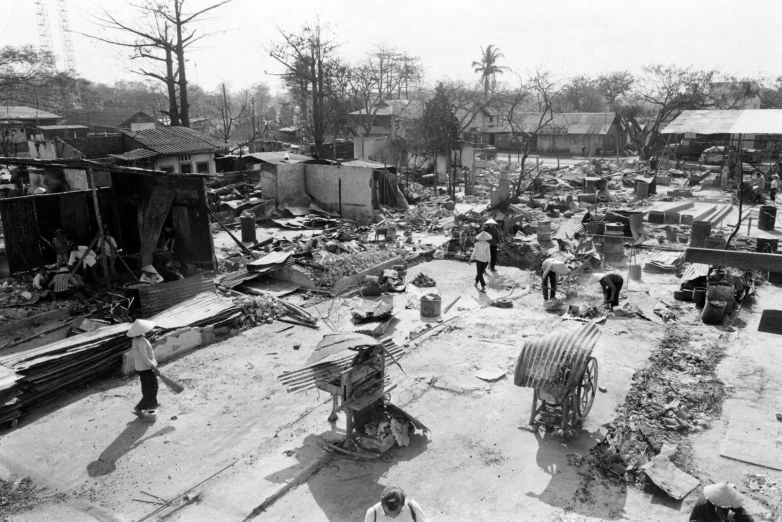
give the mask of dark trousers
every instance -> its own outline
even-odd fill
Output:
[[[489,263],[476,260],[476,264],[477,274],[475,280],[475,284],[480,283],[484,288],[486,285],[483,275]]]
[[[615,307],[619,305],[619,295],[624,282],[621,281],[619,282],[615,282],[614,284],[616,291],[614,295],[610,295],[611,291],[609,287],[605,286],[603,288],[605,300],[609,302],[611,305]]]
[[[490,266],[491,270],[495,270],[497,260],[498,246],[494,245],[490,245]]]
[[[557,275],[554,271],[550,271],[547,276],[542,278],[542,289],[544,300],[548,300],[550,298],[554,298],[556,293],[557,287]],[[549,293],[549,288],[550,290],[550,296]]]
[[[770,189],[770,199],[771,201],[775,201],[777,189],[772,189],[774,188]]]
[[[157,405],[158,380],[156,374],[151,370],[145,370],[137,372],[140,378],[142,394],[142,400],[136,405],[136,409],[143,410],[151,409]]]

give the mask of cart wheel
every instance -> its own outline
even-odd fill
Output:
[[[577,395],[577,404],[578,416],[582,418],[586,417],[591,409],[597,389],[598,375],[598,365],[597,360],[593,357],[589,357],[585,370],[580,383],[578,384]]]

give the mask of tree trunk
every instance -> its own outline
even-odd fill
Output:
[[[179,110],[181,121],[181,125],[188,128],[190,127],[188,94],[187,91],[187,82],[185,56],[182,31],[183,24],[181,20],[181,0],[175,1],[175,14],[177,38],[177,43],[175,47],[175,52],[177,57],[179,73],[178,81],[179,85]]]
[[[166,55],[166,80],[169,102],[169,111],[168,113],[171,126],[181,126],[181,122],[176,93],[176,80],[173,68],[173,57],[171,47],[166,47],[165,51]]]

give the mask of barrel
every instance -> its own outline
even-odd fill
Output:
[[[678,225],[680,222],[680,214],[676,212],[664,212],[664,216],[663,221],[664,224],[674,224]]]
[[[695,303],[697,307],[701,307],[705,305],[706,297],[706,287],[698,287],[693,290],[692,300]]]
[[[771,253],[776,253],[778,248],[778,244],[779,240],[775,238],[762,238],[758,237],[756,243],[756,252]]]
[[[583,194],[578,194],[577,197],[579,202],[590,203],[595,203],[597,202],[597,198],[595,193],[581,193]]]
[[[707,300],[702,312],[701,317],[702,321],[707,324],[717,324],[721,322],[726,310],[727,302],[722,300]]]
[[[766,231],[770,230],[774,230],[775,226],[776,216],[776,207],[771,205],[764,205],[760,207],[757,226],[759,230],[763,230]]]
[[[647,182],[636,180],[635,195],[636,199],[644,199],[648,198],[649,193],[648,192],[649,188],[649,184]]]
[[[608,262],[614,262],[621,261],[624,256],[624,223],[606,223],[605,226],[604,245],[603,250],[604,259]]]
[[[641,280],[642,274],[642,267],[639,265],[630,265],[629,270],[629,275],[630,279],[634,281],[638,281]]]
[[[680,223],[684,225],[692,225],[692,224],[694,220],[694,216],[690,214],[681,214],[680,217]]]
[[[596,195],[597,201],[599,203],[609,203],[610,201],[610,194],[607,190],[603,190],[599,191]]]
[[[671,228],[666,229],[666,234],[668,242],[673,243],[677,243],[678,229],[676,228],[671,227]]]
[[[660,211],[649,211],[648,218],[648,222],[654,224],[662,224],[664,221],[664,213]]]
[[[690,238],[690,246],[697,248],[704,248],[706,239],[708,238],[711,232],[711,223],[706,221],[694,221],[692,226]]]
[[[242,242],[247,243],[256,243],[256,237],[255,216],[241,216],[240,221],[241,226],[241,230]]]
[[[538,242],[547,242],[551,240],[551,221],[547,220],[538,220],[537,225],[537,238]]]
[[[429,294],[421,297],[420,302],[420,312],[422,317],[439,317],[441,314],[441,296],[433,294]]]

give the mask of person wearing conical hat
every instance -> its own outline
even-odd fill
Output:
[[[489,268],[492,272],[496,272],[496,265],[499,245],[501,241],[501,236],[498,228],[498,223],[492,218],[491,218],[484,222],[483,230],[490,234],[491,238],[489,242],[490,250],[490,261]]]
[[[481,285],[480,292],[485,292],[486,284],[483,275],[488,265],[491,258],[489,241],[491,240],[491,235],[485,231],[483,231],[475,237],[476,241],[470,260],[471,263],[474,259],[476,261],[477,273],[474,285],[477,287],[480,282]]]
[[[158,385],[157,377],[160,373],[157,367],[157,362],[151,345],[145,336],[149,332],[156,326],[152,321],[137,319],[131,326],[126,335],[132,338],[132,346],[131,351],[134,361],[134,367],[140,379],[142,395],[142,400],[134,407],[134,413],[141,417],[145,411],[159,406],[157,399]]]
[[[692,511],[689,518],[689,522],[723,522],[729,520],[736,522],[754,522],[753,517],[745,512],[743,507],[744,497],[730,484],[724,482],[722,483],[714,484],[704,487],[704,497],[697,502]],[[732,511],[732,518],[729,517]]]
[[[138,280],[143,283],[156,284],[165,280],[151,264],[145,266],[141,268],[142,275]]]

